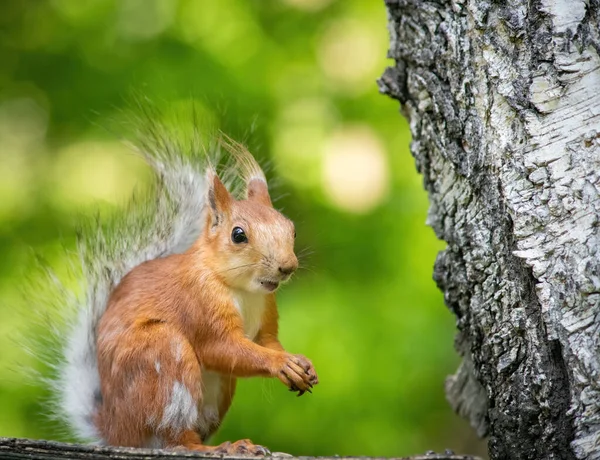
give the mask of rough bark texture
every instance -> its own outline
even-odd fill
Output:
[[[0,437],[0,459],[25,459],[54,460],[145,460],[160,459],[181,460],[197,458],[210,458],[230,460],[241,459],[246,459],[249,457],[218,456],[191,452],[179,452],[163,450],[97,447],[52,442]],[[402,458],[398,458],[394,460],[481,460],[475,457],[459,455],[433,454]],[[273,458],[279,458],[285,460],[339,460],[341,457],[296,457],[286,454],[273,454]],[[360,457],[343,457],[348,460],[376,460],[376,458]],[[254,458],[265,458],[263,457],[250,457]]]
[[[447,397],[454,408],[469,420],[479,434],[489,436],[490,456],[495,459],[600,459],[600,43],[599,36],[600,0],[387,0],[391,39],[390,56],[397,64],[386,70],[380,81],[381,91],[399,100],[410,123],[413,139],[410,147],[430,198],[428,223],[448,245],[435,262],[434,278],[444,292],[447,305],[457,316],[456,346],[464,360],[456,374],[447,379]]]

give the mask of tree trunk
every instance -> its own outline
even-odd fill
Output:
[[[399,100],[410,123],[413,140],[410,147],[430,199],[428,223],[449,246],[437,258],[433,275],[457,321],[456,348],[464,359],[456,374],[448,378],[446,388],[450,404],[469,421],[481,436],[488,435],[490,455],[495,459],[600,459],[600,41],[599,36],[600,0],[387,0],[391,39],[390,56],[397,64],[386,70],[379,83],[381,91]]]

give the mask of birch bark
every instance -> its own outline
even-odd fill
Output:
[[[457,412],[466,417],[481,436],[489,436],[489,448],[492,459],[600,459],[600,0],[386,0],[391,40],[389,56],[396,61],[379,80],[380,90],[401,102],[402,112],[409,119],[412,133],[411,150],[431,201],[427,222],[449,246],[438,255],[433,274],[457,320],[456,348],[463,358],[460,368],[445,382],[448,399]]]

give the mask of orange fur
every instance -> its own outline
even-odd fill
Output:
[[[112,292],[107,308],[97,328],[97,347],[101,392],[95,424],[105,440],[110,445],[183,447],[200,451],[262,454],[264,450],[247,440],[210,447],[203,444],[217,428],[228,410],[235,392],[236,377],[277,377],[293,391],[308,391],[319,381],[310,361],[302,356],[286,353],[278,339],[278,316],[274,290],[298,267],[294,249],[294,225],[271,206],[266,184],[253,177],[248,183],[247,200],[234,200],[215,174],[209,173],[208,211],[204,231],[194,245],[185,253],[146,262],[133,269]],[[248,241],[240,244],[233,242],[231,234],[235,226],[243,229]],[[258,316],[258,328],[254,337],[246,336],[253,314]]]

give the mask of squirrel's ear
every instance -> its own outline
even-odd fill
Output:
[[[246,189],[246,195],[248,200],[256,201],[264,205],[268,206],[272,206],[271,200],[268,191],[268,187],[266,182],[261,178],[255,178],[250,180],[247,184]]]
[[[215,227],[221,223],[224,217],[229,211],[231,204],[232,198],[224,185],[215,172],[210,172],[207,177],[208,181],[208,202],[210,210],[210,217],[212,220],[211,227]]]

